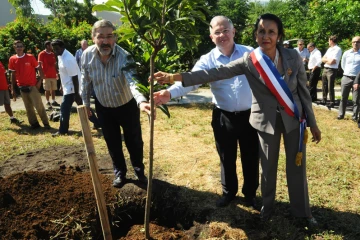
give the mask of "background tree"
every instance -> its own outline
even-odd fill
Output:
[[[29,0],[8,0],[8,2],[12,4],[12,5],[15,9],[15,13],[18,15],[16,16],[28,18],[33,16],[33,10],[31,6],[31,1]]]
[[[76,0],[41,0],[46,8],[50,9],[51,13],[50,19],[58,18],[65,22],[66,25],[69,26],[77,25],[81,22],[85,21],[90,24],[94,24],[97,19],[96,17],[92,15],[92,8],[94,5],[94,0],[83,0],[83,3],[81,3]]]
[[[185,48],[190,48],[196,44],[195,39],[199,39],[199,34],[195,26],[195,19],[202,21],[206,21],[204,13],[207,11],[204,0],[164,0],[160,1],[156,0],[109,0],[104,4],[98,5],[93,8],[94,11],[101,11],[103,10],[120,12],[123,17],[121,18],[122,24],[119,29],[118,33],[123,40],[128,39],[144,41],[152,47],[148,51],[150,58],[150,77],[154,72],[154,64],[158,54],[165,46],[171,51],[177,51],[180,44]],[[149,162],[149,177],[146,206],[145,219],[145,234],[147,239],[150,239],[149,226],[151,199],[152,185],[153,152],[154,130],[154,112],[152,110],[150,120],[150,139]],[[150,99],[153,99],[154,85],[154,79],[151,76],[150,88]],[[154,102],[151,100],[151,108],[154,109]]]

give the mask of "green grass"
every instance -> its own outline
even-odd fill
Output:
[[[286,181],[284,151],[282,146],[279,161],[275,211],[271,221],[263,225],[259,222],[258,213],[238,204],[222,209],[216,209],[214,205],[221,192],[219,161],[215,147],[211,125],[211,106],[206,104],[202,105],[169,106],[172,118],[168,119],[165,115],[158,111],[154,135],[154,177],[182,187],[181,193],[189,199],[194,212],[202,212],[208,208],[209,213],[204,224],[208,224],[208,229],[199,233],[202,239],[208,239],[212,231],[223,230],[223,235],[212,239],[360,239],[360,176],[359,172],[360,164],[359,148],[360,144],[360,131],[355,123],[348,118],[341,121],[336,120],[337,113],[320,109],[314,109],[322,135],[322,140],[319,144],[309,143],[307,147],[307,171],[310,200],[313,213],[321,225],[317,230],[309,230],[303,221],[288,216],[289,208],[289,201]],[[31,130],[27,124],[25,111],[15,112],[15,116],[26,121],[22,126],[11,125],[5,112],[0,114],[0,162],[17,155],[36,149],[53,146],[78,144],[83,142],[77,113],[71,115],[71,121],[70,125],[71,135],[52,138],[51,133],[57,130],[59,123],[52,123],[53,130]],[[141,114],[144,143],[144,163],[148,167],[149,139],[149,127],[147,116]],[[93,131],[96,154],[106,154],[107,150],[103,138]],[[239,191],[238,195],[241,200],[242,173],[240,161],[238,162]],[[260,189],[258,191],[258,204],[261,200]]]

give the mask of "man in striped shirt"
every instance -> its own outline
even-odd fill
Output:
[[[136,88],[135,82],[133,80],[135,71],[126,67],[133,61],[128,53],[116,44],[117,37],[114,32],[115,28],[111,22],[106,20],[99,20],[94,25],[92,31],[92,37],[94,44],[86,49],[83,53],[81,59],[82,83],[83,92],[82,97],[84,104],[87,108],[88,115],[91,116],[90,107],[90,97],[93,89],[95,93],[95,106],[109,152],[113,162],[115,177],[113,184],[114,187],[122,187],[126,180],[126,175],[127,169],[124,156],[122,149],[121,126],[124,132],[124,138],[136,176],[140,182],[146,183],[147,179],[144,174],[143,153],[143,144],[140,121],[140,109],[150,114],[150,105],[147,100]]]

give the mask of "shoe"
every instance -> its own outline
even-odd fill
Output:
[[[51,106],[60,106],[60,104],[55,101],[54,100],[51,104]]]
[[[146,184],[148,183],[148,181],[147,177],[143,174],[141,175],[136,175],[137,178],[139,182]]]
[[[33,129],[37,129],[41,127],[39,123],[38,122],[36,123],[31,125],[32,130]]]
[[[15,118],[11,118],[10,120],[11,124],[20,124],[25,121],[21,120],[20,120],[14,117]]]
[[[126,183],[126,178],[124,177],[116,177],[113,182],[113,187],[120,188]]]
[[[51,126],[48,124],[44,124],[44,128],[47,129],[51,129]]]
[[[344,116],[339,116],[338,115],[337,120],[341,120],[344,119]]]
[[[216,206],[219,207],[225,207],[229,205],[232,200],[234,200],[235,196],[223,195],[218,201],[217,199]]]
[[[331,102],[326,105],[328,108],[329,109],[334,108],[334,104],[335,103]]]
[[[316,228],[318,227],[318,223],[316,219],[313,217],[309,217],[311,218],[307,218],[307,220],[309,228]]]
[[[46,106],[51,108],[51,106],[52,106],[50,102],[48,102],[47,101]]]
[[[59,131],[57,132],[52,134],[52,137],[56,137],[65,135],[65,133],[60,133]]]
[[[357,122],[358,119],[354,116],[352,117],[352,121]]]
[[[245,197],[245,205],[254,209],[256,209],[256,201],[254,197]]]

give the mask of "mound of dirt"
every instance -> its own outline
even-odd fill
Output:
[[[80,146],[56,147],[56,151],[52,149],[41,149],[8,159],[0,165],[0,233],[1,239],[48,239],[52,237],[56,239],[64,238],[69,239],[102,239],[102,235],[91,178],[88,167],[85,149]],[[121,189],[112,188],[113,175],[110,157],[101,155],[98,159],[101,173],[100,177],[108,209],[109,218],[112,224],[112,234],[114,239],[144,239],[143,222],[146,197],[146,186],[139,185],[137,181],[131,180]],[[187,214],[187,206],[173,199],[179,199],[177,195],[178,187],[155,179],[154,184],[150,230],[153,239],[194,239],[196,235],[196,228],[184,232],[184,227],[189,229],[193,223],[192,213]],[[180,213],[181,217],[173,216]]]

